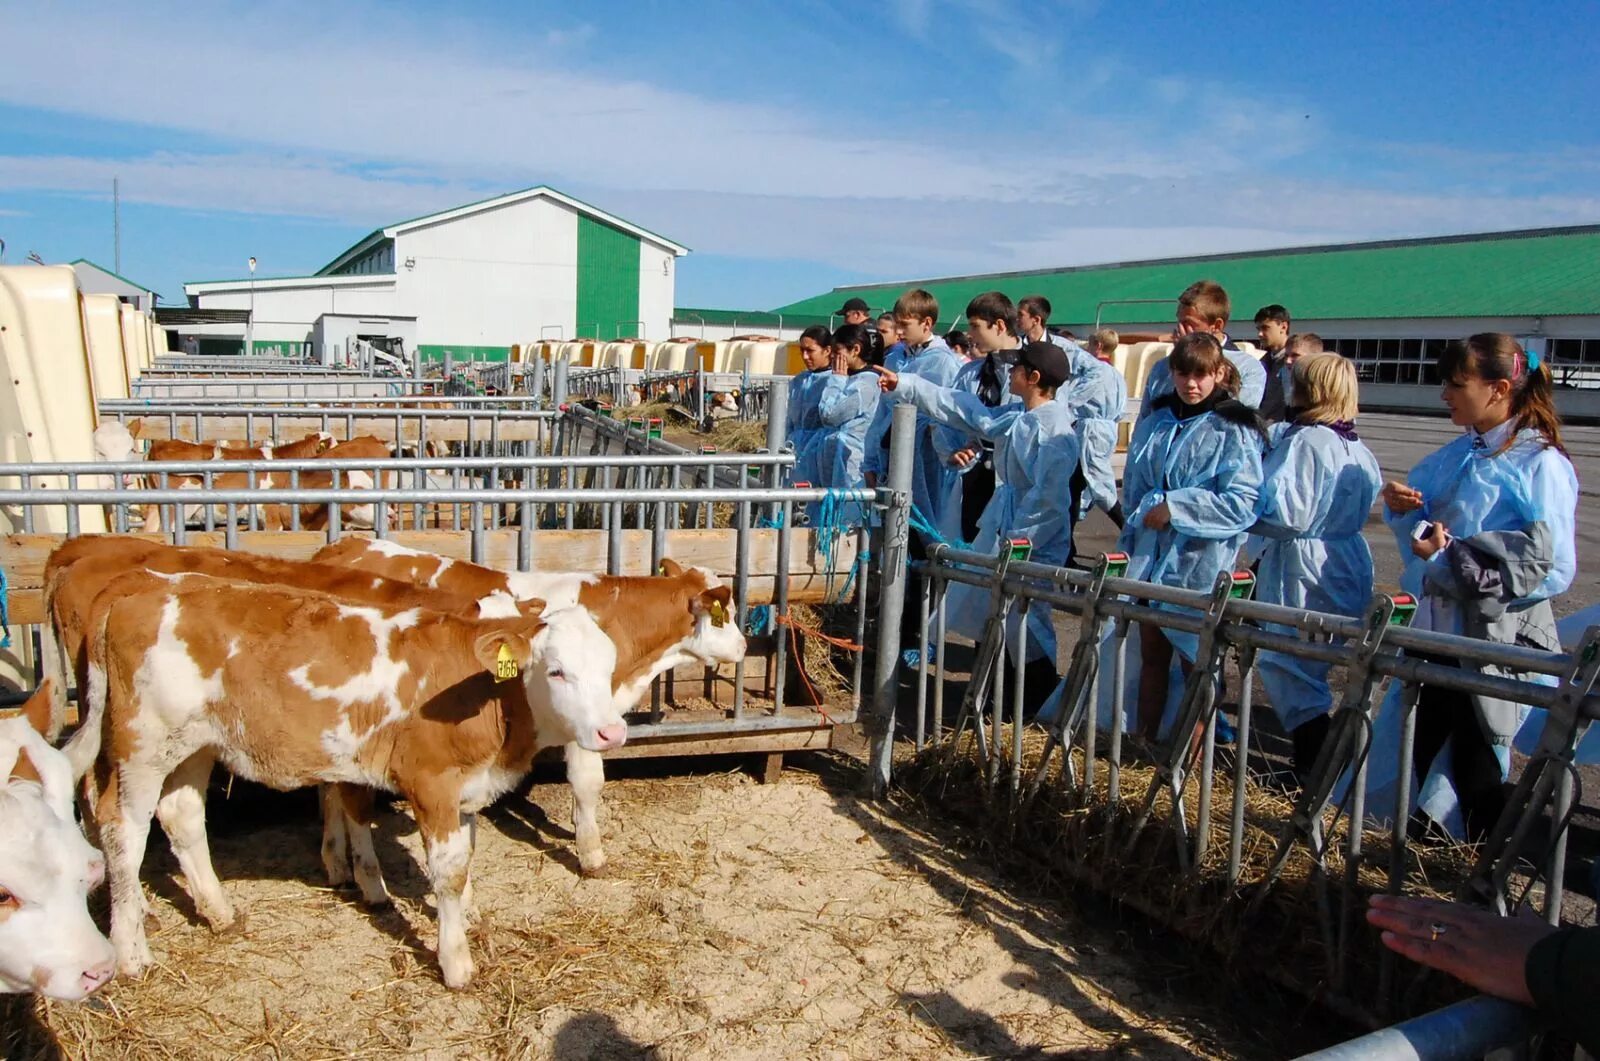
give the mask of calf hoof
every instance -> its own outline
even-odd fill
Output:
[[[153,963],[153,957],[147,943],[142,941],[130,949],[129,953],[119,955],[116,962],[116,975],[126,977],[140,977]]]
[[[469,960],[461,964],[442,968],[443,979],[446,986],[453,990],[462,990],[469,987],[474,974],[474,968],[473,963]]]
[[[247,935],[247,918],[243,915],[235,915],[230,911],[226,918],[219,918],[208,922],[212,934],[219,937]]]

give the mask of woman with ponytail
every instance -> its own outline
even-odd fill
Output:
[[[1231,570],[1248,528],[1255,522],[1257,497],[1262,478],[1262,426],[1254,411],[1237,400],[1241,377],[1210,333],[1194,332],[1179,338],[1167,360],[1176,389],[1152,402],[1151,414],[1140,418],[1128,449],[1122,499],[1126,520],[1118,546],[1131,557],[1127,577],[1208,592],[1220,571]],[[1166,701],[1172,649],[1179,650],[1185,671],[1193,663],[1198,647],[1196,635],[1141,625],[1137,731],[1150,740],[1157,738]]]
[[[1405,566],[1401,585],[1420,599],[1415,626],[1550,651],[1560,650],[1550,599],[1565,591],[1575,574],[1576,475],[1562,442],[1548,367],[1506,334],[1482,333],[1449,345],[1438,362],[1445,404],[1464,433],[1421,461],[1402,482],[1384,484],[1385,517],[1395,534]],[[1414,777],[1422,779],[1417,812],[1452,836],[1483,839],[1503,809],[1510,744],[1528,710],[1511,701],[1424,685],[1419,689],[1413,759]],[[1371,780],[1374,812],[1393,805],[1400,723],[1396,686],[1380,715]],[[1452,658],[1431,661],[1466,668],[1474,665]],[[1476,667],[1484,673],[1502,674],[1498,668]]]

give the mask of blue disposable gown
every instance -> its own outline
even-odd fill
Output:
[[[1373,558],[1362,531],[1382,481],[1377,461],[1363,442],[1345,439],[1326,425],[1298,425],[1273,431],[1274,441],[1264,461],[1256,522],[1251,529],[1251,552],[1259,557],[1257,599],[1267,603],[1350,616],[1361,615],[1373,591]],[[1329,664],[1263,651],[1258,658],[1259,672],[1269,700],[1286,731],[1331,710],[1332,696],[1328,682]],[[1293,636],[1293,629],[1267,623],[1268,630]]]
[[[1112,461],[1118,438],[1119,424],[1126,410],[1127,392],[1123,376],[1111,365],[1098,359],[1077,344],[1062,340],[1068,353],[1072,377],[1058,392],[1056,400],[1065,402],[1072,411],[1080,445],[1080,465],[1087,484],[1081,498],[1080,517],[1095,505],[1109,512],[1117,503],[1117,487]]]
[[[913,472],[912,501],[920,517],[937,529],[941,524],[953,473],[947,463],[941,461],[933,440],[935,423],[919,412],[915,434],[916,444]],[[953,383],[961,361],[943,340],[936,337],[914,354],[904,343],[897,343],[886,356],[885,367],[899,375],[920,377],[942,388]],[[892,402],[881,402],[867,435],[861,470],[876,474],[881,486],[887,478],[888,458],[887,440],[890,429]]]
[[[940,460],[950,472],[950,488],[945,501],[938,529],[944,539],[952,543],[962,539],[961,517],[961,500],[965,477],[976,465],[957,466],[951,463],[954,453],[981,441],[980,437],[962,427],[940,424],[932,433],[933,443]],[[977,395],[980,388],[980,374],[986,358],[982,357],[966,362],[960,366],[950,388],[958,392]],[[1009,390],[1010,377],[1009,364],[997,364],[1000,398],[997,408],[1016,402]]]
[[[1265,391],[1266,381],[1266,370],[1254,356],[1230,344],[1223,347],[1224,356],[1235,366],[1240,376],[1241,388],[1237,400],[1254,409],[1259,406]],[[1174,386],[1171,375],[1169,359],[1163,359],[1151,367],[1147,376],[1139,416],[1141,421],[1151,414],[1156,399],[1173,392]]]
[[[825,378],[831,374],[830,370],[806,370],[792,377],[789,385],[787,426],[788,442],[797,458],[790,471],[789,482],[816,482],[820,476],[816,448],[821,442],[824,427],[818,411],[818,403]]]
[[[816,485],[838,490],[858,488],[864,485],[862,466],[866,435],[880,404],[879,376],[869,370],[849,375],[825,373],[819,392],[817,405],[822,427],[816,449],[818,474]],[[841,510],[841,523],[847,527],[859,526],[867,520],[868,508],[852,502]],[[812,508],[812,522],[815,527],[817,511]]]
[[[902,377],[891,399],[914,402],[921,411],[936,420],[994,443],[997,478],[996,491],[980,518],[975,552],[995,553],[1001,538],[1027,538],[1032,544],[1033,561],[1064,566],[1069,559],[1072,521],[1069,486],[1078,458],[1078,444],[1069,407],[1053,400],[1029,412],[1018,400],[998,408],[986,407],[976,395],[957,392],[914,377]],[[973,639],[980,636],[989,607],[988,589],[952,583],[947,596],[949,630]],[[1055,639],[1048,606],[1036,603],[1028,610],[1028,657],[1055,660]]]
[[[1129,446],[1124,476],[1123,506],[1127,516],[1118,547],[1131,558],[1127,577],[1208,592],[1220,571],[1231,571],[1247,530],[1255,521],[1256,504],[1262,476],[1261,439],[1253,428],[1233,421],[1213,410],[1180,421],[1173,409],[1165,407],[1139,421]],[[1144,515],[1165,500],[1171,512],[1170,526],[1159,531],[1143,526]],[[1197,652],[1197,637],[1168,630],[1167,636],[1189,662]]]
[[[1404,563],[1402,587],[1420,599],[1413,626],[1455,634],[1465,633],[1462,616],[1452,599],[1425,591],[1428,566],[1444,562],[1442,553],[1425,562],[1410,550],[1411,532],[1421,518],[1444,523],[1452,538],[1462,539],[1481,533],[1520,530],[1541,522],[1550,530],[1551,553],[1547,572],[1532,594],[1509,605],[1510,610],[1529,609],[1566,591],[1576,572],[1575,527],[1577,480],[1570,461],[1557,450],[1544,446],[1538,432],[1525,429],[1505,452],[1496,452],[1513,431],[1510,421],[1483,435],[1470,429],[1418,463],[1407,477],[1408,484],[1423,493],[1423,508],[1405,514],[1384,511]],[[1379,818],[1395,806],[1401,726],[1398,684],[1392,684],[1374,727],[1373,746],[1369,761],[1367,808]],[[1456,836],[1465,835],[1452,775],[1450,746],[1445,745],[1422,780],[1415,805]],[[1518,727],[1490,734],[1505,773],[1509,771],[1509,744]],[[1527,727],[1528,708],[1518,709],[1522,729]],[[1531,679],[1553,684],[1553,677]]]

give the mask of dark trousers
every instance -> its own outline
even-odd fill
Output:
[[[1075,536],[1076,524],[1083,494],[1087,487],[1087,479],[1080,464],[1074,471],[1069,485],[1071,510],[1071,530],[1069,536],[1068,563],[1076,556]]]
[[[1478,841],[1485,839],[1505,807],[1506,798],[1500,763],[1482,726],[1470,694],[1424,685],[1420,689],[1417,707],[1413,756],[1415,775],[1420,783],[1434,759],[1448,744],[1452,753],[1452,771],[1469,840]],[[1454,666],[1456,660],[1430,656],[1430,661]]]
[[[960,524],[963,540],[970,543],[977,539],[979,519],[995,493],[996,477],[991,463],[980,463],[961,476],[961,503]]]

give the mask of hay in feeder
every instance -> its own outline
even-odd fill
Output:
[[[1326,812],[1324,830],[1332,828],[1321,873],[1305,844],[1296,844],[1278,879],[1262,894],[1267,873],[1294,807],[1294,794],[1256,782],[1247,785],[1238,884],[1228,884],[1229,831],[1234,797],[1232,757],[1219,748],[1212,799],[1210,840],[1200,863],[1185,870],[1177,859],[1170,793],[1158,794],[1150,820],[1135,841],[1128,833],[1158,772],[1131,738],[1124,741],[1117,800],[1113,803],[1107,759],[1097,756],[1092,788],[1085,792],[1082,748],[1073,750],[1074,782],[1065,780],[1058,749],[1031,812],[1016,825],[1013,842],[1006,769],[1012,744],[1011,726],[1000,731],[1001,778],[992,800],[973,734],[964,733],[953,753],[949,741],[906,758],[897,768],[896,783],[916,797],[968,819],[993,838],[996,853],[1019,859],[1023,873],[1080,881],[1210,947],[1241,970],[1268,975],[1313,998],[1328,994],[1334,972],[1323,931],[1337,938],[1342,910],[1348,910],[1345,995],[1366,1006],[1375,998],[1384,949],[1363,918],[1368,896],[1387,890],[1392,844],[1389,832],[1365,831],[1361,863],[1348,872],[1348,819]],[[1477,850],[1468,844],[1410,844],[1400,889],[1406,895],[1451,899],[1473,869]],[[1460,984],[1435,977],[1407,1005],[1420,1011],[1465,996]],[[1033,779],[1046,743],[1045,731],[1033,726],[1023,734],[1023,792]],[[1198,768],[1184,791],[1182,810],[1191,848],[1198,825]]]
[[[747,421],[730,418],[713,422],[711,430],[704,435],[703,444],[716,446],[720,452],[753,453],[767,446],[768,426],[766,420],[751,420]]]

